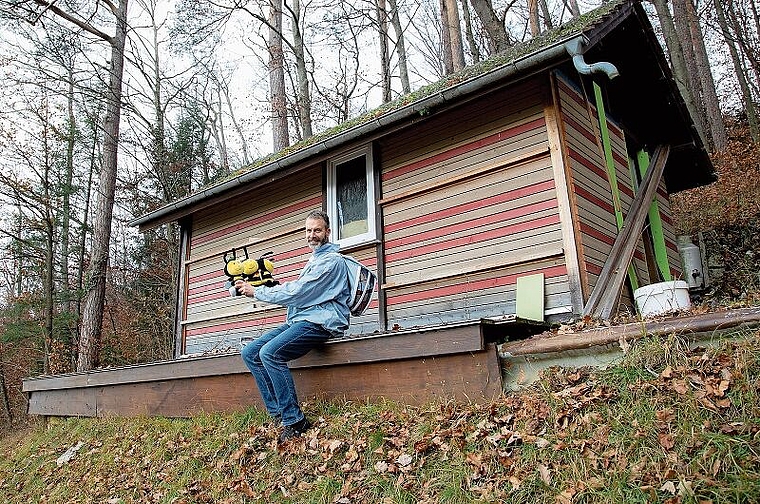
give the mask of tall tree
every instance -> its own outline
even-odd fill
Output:
[[[390,19],[396,35],[396,40],[394,47],[398,59],[399,75],[402,86],[402,91],[405,95],[411,92],[411,87],[409,78],[406,46],[404,34],[404,29],[401,23],[398,4],[397,0],[388,0],[388,4],[390,9]]]
[[[684,0],[686,19],[688,23],[691,46],[694,56],[694,63],[697,72],[700,100],[705,119],[705,130],[709,132],[709,141],[713,150],[724,150],[727,146],[727,135],[720,108],[715,85],[712,74],[699,18],[692,0]]]
[[[751,88],[745,74],[740,53],[735,43],[735,38],[732,36],[730,28],[721,0],[714,0],[714,5],[717,19],[722,33],[730,53],[735,75],[738,82],[752,138],[755,143],[760,143],[760,125],[758,121],[758,113],[754,102]]]
[[[82,371],[91,369],[98,364],[100,338],[101,338],[111,231],[118,162],[118,152],[124,58],[124,52],[127,35],[127,12],[128,0],[121,0],[117,5],[107,0],[100,0],[109,10],[115,26],[115,35],[110,35],[90,23],[90,19],[65,10],[57,5],[43,0],[33,0],[41,7],[38,18],[52,14],[65,22],[69,23],[109,44],[111,48],[108,92],[105,98],[107,104],[103,127],[104,134],[103,145],[103,163],[100,170],[93,233],[93,242],[87,274],[87,283],[77,361],[77,370]]]
[[[307,66],[305,41],[301,24],[302,24],[303,14],[300,0],[293,0],[290,6],[290,11],[291,31],[293,35],[293,40],[292,47],[294,55],[297,76],[296,80],[297,84],[296,86],[297,90],[296,97],[298,123],[300,127],[302,138],[310,138],[313,134],[311,96]]]
[[[531,36],[537,36],[540,32],[540,26],[539,11],[538,0],[528,0],[528,23],[530,30]]]
[[[461,26],[458,5],[456,0],[441,0],[441,4],[444,41],[444,61],[450,61],[451,67],[451,72],[455,72],[461,70],[465,65],[463,48]]]
[[[480,50],[475,37],[469,6],[469,0],[461,0],[462,6],[463,18],[465,26],[465,30],[464,31],[467,42],[470,55],[473,63],[477,63],[481,61],[481,57]]]
[[[470,0],[471,4],[479,19],[488,38],[491,54],[497,53],[508,49],[511,45],[511,40],[508,34],[505,26],[504,19],[499,17],[495,11],[490,0]]]
[[[689,84],[690,79],[687,64],[684,57],[684,51],[668,5],[668,0],[651,0],[655,8],[660,24],[668,51],[675,81],[690,115],[695,119],[695,126],[701,138],[706,140],[707,136],[703,126],[703,121],[699,120],[702,117]]]
[[[385,0],[375,0],[376,19],[380,49],[380,61],[382,89],[382,102],[386,103],[391,101],[391,82],[390,55],[388,45],[389,36],[388,27],[388,14]]]
[[[269,57],[269,86],[270,92],[273,150],[277,152],[284,149],[290,144],[288,122],[285,77],[285,63],[283,49],[282,27],[283,25],[282,0],[270,0],[268,21],[269,33],[267,41],[267,46]]]

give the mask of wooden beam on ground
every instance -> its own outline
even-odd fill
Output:
[[[520,341],[510,342],[500,345],[500,357],[508,357],[543,354],[575,350],[580,350],[627,341],[632,341],[648,335],[655,336],[673,334],[716,333],[722,331],[744,327],[751,329],[760,327],[760,307],[754,307],[680,317],[676,317],[666,320],[655,320],[591,329],[574,333],[567,333],[552,335],[538,335],[530,339]]]
[[[651,167],[648,171],[625,219],[623,226],[617,236],[595,286],[583,311],[583,315],[601,319],[609,318],[616,304],[624,282],[628,267],[633,257],[638,239],[642,232],[648,212],[649,207],[653,199],[663,173],[670,149],[668,145],[660,145],[655,149]]]

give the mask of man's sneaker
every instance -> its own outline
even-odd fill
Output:
[[[311,426],[311,424],[305,416],[302,420],[294,424],[285,426],[282,432],[279,437],[279,442],[281,443],[286,441],[292,438],[297,437],[306,432]]]

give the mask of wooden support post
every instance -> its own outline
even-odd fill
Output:
[[[642,183],[640,190],[636,195],[623,225],[612,247],[610,254],[605,263],[596,285],[584,309],[583,315],[604,319],[609,318],[618,299],[625,278],[624,274],[631,262],[638,238],[641,234],[651,202],[661,179],[670,149],[668,145],[660,145],[655,150],[651,167],[648,171]]]

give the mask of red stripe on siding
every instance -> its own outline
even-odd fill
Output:
[[[192,337],[212,333],[259,326],[265,324],[275,323],[280,324],[285,322],[286,314],[270,316],[263,319],[242,321],[240,322],[231,322],[203,328],[189,329],[185,332],[186,337]]]
[[[428,231],[407,236],[386,242],[386,250],[390,250],[404,245],[417,243],[438,237],[444,234],[453,234],[462,231],[475,229],[495,223],[502,222],[548,209],[557,208],[557,203],[556,199],[551,199],[546,201],[508,210],[494,214],[475,219],[467,220]]]
[[[522,187],[481,200],[474,201],[451,207],[410,219],[404,220],[394,224],[385,225],[384,233],[390,233],[395,231],[413,226],[431,222],[456,215],[460,215],[468,211],[514,200],[519,198],[549,190],[554,189],[554,180],[546,181]]]
[[[224,298],[229,297],[229,292],[224,288],[224,284],[220,283],[217,290],[211,294],[191,299],[188,299],[188,306],[197,303],[212,301]]]
[[[608,125],[608,128],[612,134],[613,134],[618,138],[623,139],[623,131],[614,123],[609,120],[607,121]]]
[[[253,228],[258,224],[270,221],[286,215],[301,211],[305,209],[322,205],[322,196],[320,195],[302,202],[287,206],[281,209],[252,218],[214,232],[200,236],[191,240],[191,247],[200,245],[223,236],[227,236],[235,233],[241,230]]]
[[[450,159],[454,157],[473,150],[491,145],[518,135],[525,132],[545,126],[545,119],[542,117],[527,123],[507,129],[489,136],[460,146],[435,155],[401,167],[386,172],[381,175],[384,182],[424,167]]]
[[[618,151],[614,150],[612,151],[613,159],[615,160],[623,166],[628,168],[628,165],[629,161],[627,157],[623,157]]]
[[[587,102],[584,98],[578,91],[563,80],[559,79],[558,82],[560,87],[566,94],[570,98],[577,103],[585,108],[587,106]]]
[[[607,201],[603,200],[595,195],[589,192],[585,188],[576,185],[575,190],[576,194],[584,199],[597,206],[609,213],[612,214],[614,211],[612,204]]]
[[[220,264],[219,271],[215,272],[210,272],[203,274],[189,277],[188,282],[190,284],[204,281],[219,277],[221,272],[223,276],[224,266],[224,261],[219,261]]]
[[[563,120],[574,129],[583,135],[587,139],[597,146],[597,140],[593,132],[573,119],[573,118],[563,113]]]
[[[597,239],[608,245],[613,245],[615,238],[611,237],[596,229],[591,227],[587,224],[581,222],[580,227],[581,232]]]
[[[602,272],[602,267],[596,264],[587,262],[586,264],[586,268],[588,272],[593,274],[598,275]]]
[[[590,170],[595,174],[607,181],[607,175],[605,170],[600,166],[586,158],[581,154],[573,149],[569,149],[569,157],[573,160],[579,163],[585,167]]]
[[[625,194],[631,198],[634,198],[634,194],[631,188],[627,185],[623,184],[619,182],[618,185],[619,191]]]
[[[573,149],[569,149],[569,155],[571,159],[576,161],[591,171],[599,177],[608,182],[608,176],[606,170],[599,166],[594,164],[589,160]],[[617,177],[618,183],[618,190],[632,198],[634,197],[634,194],[630,187],[621,182],[621,178]]]
[[[593,228],[586,224],[582,223],[581,222],[580,229],[582,232],[599,240],[608,245],[613,246],[616,237],[611,237],[594,228]],[[636,249],[634,252],[634,258],[641,260],[645,260],[644,254],[640,250]]]
[[[390,306],[418,301],[429,300],[437,298],[498,287],[501,287],[512,284],[516,284],[517,278],[526,275],[536,273],[544,273],[546,278],[550,278],[568,274],[565,265],[556,266],[518,274],[507,275],[502,277],[491,278],[473,282],[466,280],[460,283],[450,284],[445,286],[396,296],[388,295],[387,300],[387,305]]]
[[[386,255],[386,263],[403,260],[444,250],[449,250],[456,247],[468,245],[506,236],[512,233],[516,233],[528,230],[537,229],[550,225],[559,223],[559,216],[556,214],[550,216],[504,227],[489,231],[449,240],[391,254]],[[446,235],[446,230],[437,231],[437,235]]]

